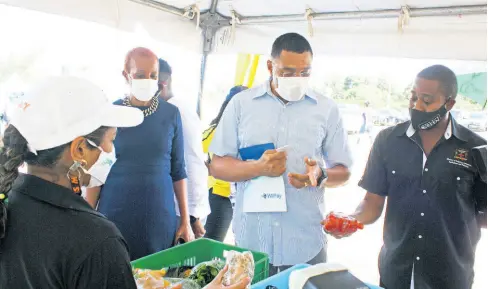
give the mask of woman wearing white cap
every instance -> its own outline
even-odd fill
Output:
[[[137,109],[110,104],[102,90],[86,80],[68,77],[58,77],[49,79],[34,87],[12,118],[3,138],[4,146],[0,151],[0,288],[137,288],[132,275],[127,246],[118,229],[102,215],[95,211],[80,195],[81,186],[88,186],[96,179],[103,182],[106,177],[102,166],[110,167],[115,161],[114,141],[117,127],[135,126],[143,122],[143,113]],[[19,174],[18,168],[27,162],[27,174]]]

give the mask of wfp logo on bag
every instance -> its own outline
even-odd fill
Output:
[[[267,199],[280,199],[280,200],[282,199],[282,195],[277,193],[263,193],[261,196],[262,198],[266,200]]]
[[[101,165],[106,166],[110,166],[110,167],[114,164],[113,160],[109,159],[111,158],[108,158],[104,159],[101,163]]]

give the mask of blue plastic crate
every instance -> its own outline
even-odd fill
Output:
[[[275,286],[279,289],[288,289],[289,287],[289,279],[291,272],[309,267],[311,265],[305,264],[300,264],[292,267],[276,275],[270,277],[253,285],[250,289],[264,289],[269,285]]]
[[[279,289],[289,289],[289,279],[291,272],[309,267],[311,265],[305,264],[301,264],[293,266],[289,269],[282,272],[274,276],[268,278],[258,283],[254,284],[251,288],[252,289],[264,289],[268,286],[270,285],[274,286]],[[381,287],[376,286],[365,283],[370,289],[381,289]]]

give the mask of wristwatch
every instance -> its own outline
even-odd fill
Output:
[[[190,224],[193,224],[199,220],[199,218],[195,218],[195,217],[190,215]]]
[[[328,178],[328,175],[325,167],[321,166],[318,168],[320,168],[322,173],[320,177],[317,180],[317,184],[320,188],[321,187],[324,185]]]

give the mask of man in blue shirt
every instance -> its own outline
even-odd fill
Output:
[[[236,201],[233,227],[237,244],[242,247],[267,253],[271,260],[270,276],[297,263],[309,263],[314,264],[326,261],[326,238],[320,223],[324,216],[324,186],[332,187],[344,184],[348,179],[350,174],[351,158],[347,138],[337,105],[330,99],[309,89],[308,82],[312,68],[313,53],[310,45],[304,37],[295,33],[288,33],[277,38],[273,44],[271,58],[268,62],[268,69],[272,78],[264,84],[242,92],[234,97],[228,105],[217,128],[210,150],[214,155],[210,165],[210,171],[215,178],[237,183]],[[284,184],[284,198],[286,198],[286,210],[250,212],[244,208],[244,203],[254,194],[245,190],[255,179],[262,177],[282,177]],[[254,160],[243,161],[240,150],[271,143],[276,148],[288,147],[284,150],[276,149],[268,150]]]

